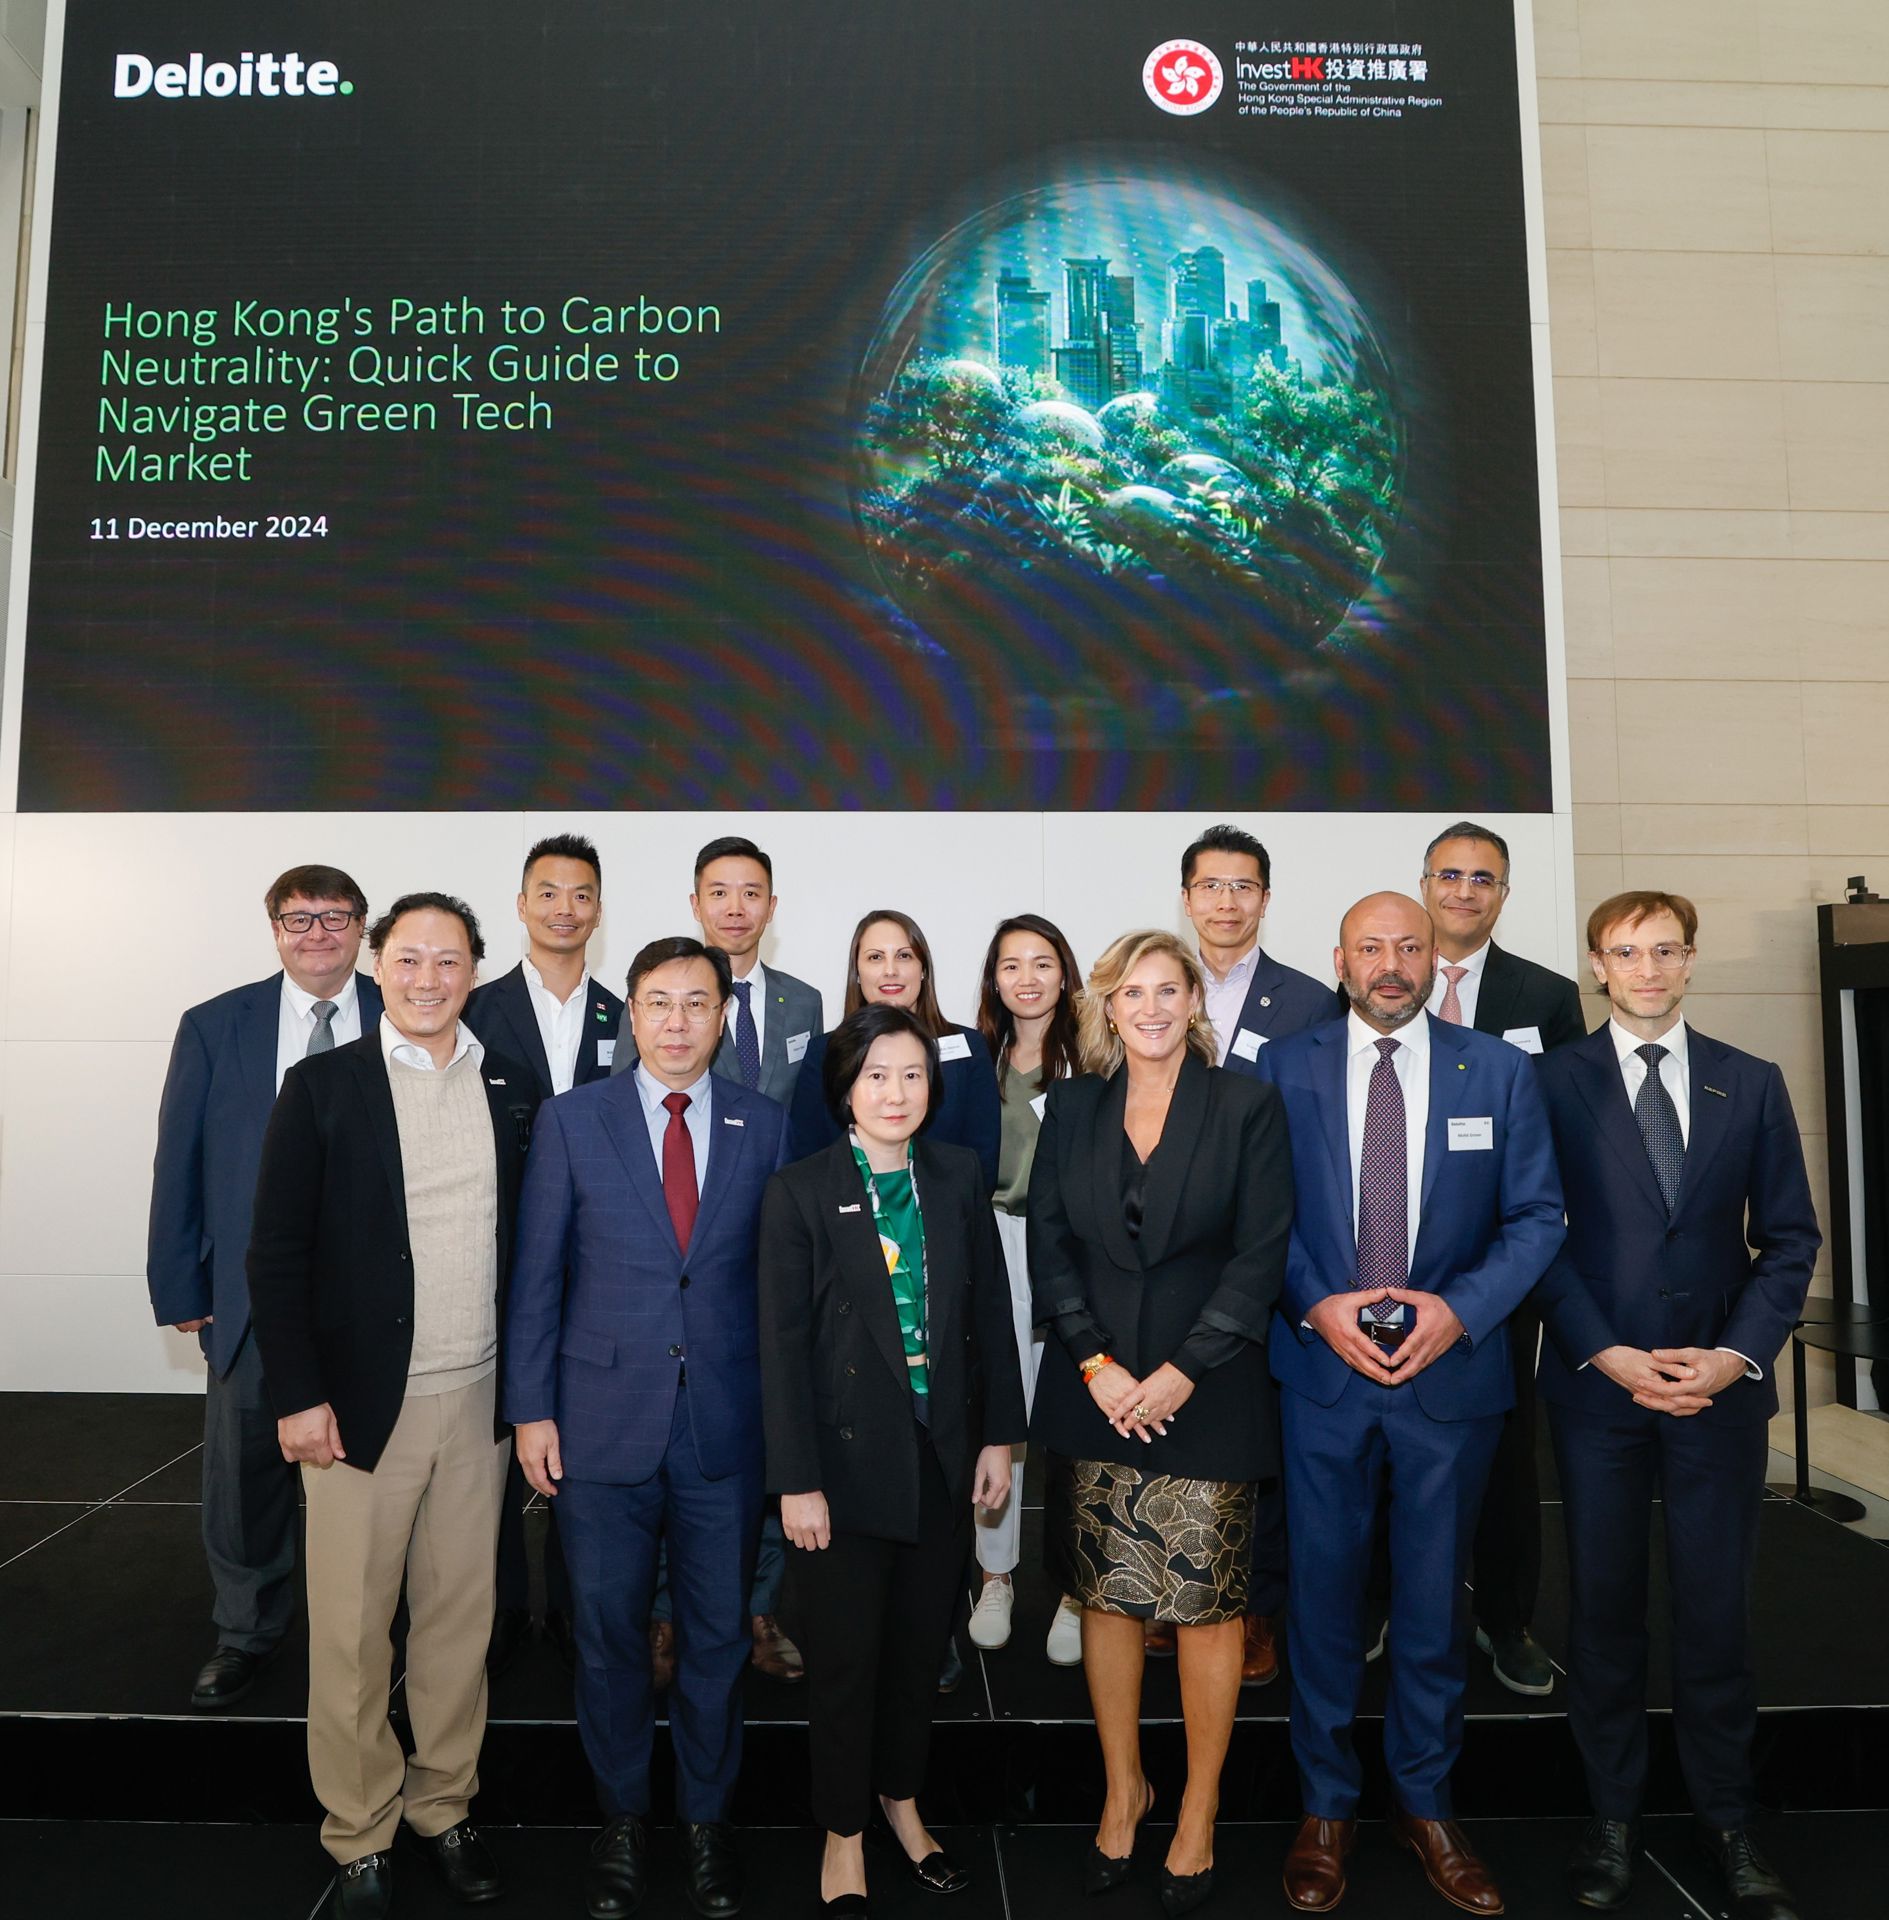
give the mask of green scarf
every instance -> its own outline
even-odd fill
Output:
[[[896,1173],[874,1173],[855,1136],[852,1141],[854,1156],[872,1204],[873,1215],[893,1292],[912,1393],[923,1404],[929,1393],[926,1335],[925,1263],[923,1220],[911,1167],[911,1152],[908,1145],[906,1168]]]

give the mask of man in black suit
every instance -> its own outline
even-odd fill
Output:
[[[1583,1907],[1611,1912],[1628,1901],[1649,1761],[1645,1710],[1649,1536],[1655,1496],[1661,1501],[1671,1588],[1673,1729],[1704,1852],[1722,1880],[1733,1920],[1796,1920],[1794,1899],[1751,1841],[1756,1700],[1749,1632],[1750,1594],[1772,1416],[1779,1407],[1772,1367],[1802,1309],[1820,1239],[1796,1125],[1780,1069],[1692,1030],[1680,1013],[1693,962],[1698,915],[1688,900],[1662,892],[1629,892],[1600,903],[1587,924],[1591,968],[1612,1006],[1608,1026],[1544,1062],[1541,1075],[1565,1186],[1569,1237],[1537,1290],[1548,1335],[1540,1372],[1562,1485],[1571,1585],[1569,1721],[1585,1765],[1595,1815],[1568,1866],[1568,1890]]]
[[[349,1920],[385,1914],[392,1898],[391,1843],[403,1816],[458,1899],[483,1902],[503,1891],[489,1854],[467,1816],[483,1734],[497,1530],[510,1436],[496,1418],[498,1351],[517,1194],[538,1094],[524,1065],[486,1050],[461,1018],[483,946],[471,909],[444,893],[407,894],[369,932],[385,1014],[358,1042],[302,1060],[287,1073],[263,1142],[248,1263],[254,1321],[284,1457],[303,1466],[310,1652],[308,1743],[312,1785],[327,1810],[322,1841],[339,1866],[331,1910]],[[404,1579],[409,1623],[404,1687],[415,1745],[408,1760],[387,1720],[392,1626]]]
[[[527,953],[516,968],[475,988],[466,1007],[466,1022],[488,1045],[531,1066],[543,1101],[610,1075],[623,1014],[623,1000],[590,977],[586,949],[602,918],[600,858],[593,843],[583,835],[561,834],[541,839],[527,853],[517,903],[518,918],[526,929]],[[497,1609],[487,1664],[494,1677],[507,1666],[530,1631],[529,1579],[524,1520],[530,1492],[515,1456],[509,1465],[499,1545]],[[575,1665],[568,1578],[553,1509],[547,1506],[544,1554],[545,1630],[568,1667]]]
[[[292,1613],[299,1486],[276,1443],[275,1421],[254,1339],[244,1270],[262,1135],[283,1076],[296,1061],[358,1038],[379,1020],[382,1000],[372,980],[354,971],[368,905],[353,878],[331,865],[301,865],[280,874],[264,898],[282,970],[187,1010],[179,1024],[160,1107],[149,1222],[147,1281],[157,1322],[198,1335],[207,1363],[201,1507],[202,1534],[214,1592],[215,1649],[195,1677],[190,1704],[200,1712],[223,1712],[245,1697],[286,1630]]]
[[[1439,832],[1426,850],[1420,893],[1437,931],[1438,974],[1427,1009],[1438,1018],[1496,1036],[1537,1056],[1586,1036],[1578,989],[1572,979],[1498,947],[1491,936],[1508,897],[1511,871],[1508,845],[1501,835],[1472,822],[1460,821]],[[1471,1563],[1477,1646],[1491,1656],[1496,1677],[1511,1690],[1534,1697],[1551,1693],[1555,1668],[1530,1631],[1540,1583],[1541,1532],[1535,1380],[1541,1321],[1534,1305],[1527,1301],[1509,1317],[1509,1335],[1515,1394],[1483,1498]]]

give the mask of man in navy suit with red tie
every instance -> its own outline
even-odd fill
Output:
[[[1587,924],[1590,967],[1613,1006],[1608,1026],[1543,1060],[1541,1073],[1567,1194],[1568,1238],[1537,1294],[1548,1335],[1539,1370],[1561,1477],[1571,1583],[1569,1714],[1596,1813],[1568,1865],[1569,1893],[1585,1908],[1611,1912],[1629,1899],[1648,1764],[1646,1713],[1648,1546],[1654,1496],[1660,1496],[1672,1591],[1673,1729],[1704,1852],[1722,1880],[1733,1920],[1796,1920],[1792,1896],[1751,1840],[1756,1697],[1747,1620],[1771,1417],[1779,1407],[1772,1367],[1801,1311],[1820,1240],[1797,1127],[1779,1068],[1690,1029],[1680,1011],[1692,968],[1698,915],[1683,897],[1650,891],[1619,894],[1596,907]]]
[[[543,1106],[526,1171],[509,1305],[504,1404],[528,1481],[556,1505],[570,1576],[577,1651],[577,1721],[607,1820],[593,1850],[584,1894],[591,1920],[619,1920],[643,1903],[655,1709],[648,1633],[659,1546],[666,1542],[678,1655],[669,1700],[680,1830],[690,1904],[708,1920],[738,1912],[743,1884],[726,1813],[742,1757],[741,1686],[752,1648],[748,1598],[764,1491],[756,1271],[762,1189],[785,1158],[785,1110],[711,1069],[725,1020],[731,976],[727,955],[688,937],[652,941],[632,961],[627,984],[638,1064],[632,1071],[579,1088]]]
[[[1296,1203],[1285,1285],[1268,1346],[1281,1404],[1290,1552],[1291,1730],[1306,1812],[1283,1872],[1288,1900],[1301,1911],[1327,1911],[1343,1899],[1363,1775],[1352,1737],[1365,1665],[1365,1594],[1380,1501],[1388,1503],[1391,1577],[1385,1753],[1395,1796],[1392,1829],[1443,1896],[1469,1913],[1501,1914],[1502,1894],[1454,1821],[1450,1776],[1461,1741],[1468,1624],[1459,1600],[1482,1491],[1513,1393],[1505,1321],[1541,1275],[1563,1238],[1562,1197],[1534,1063],[1515,1047],[1425,1013],[1436,966],[1433,923],[1416,900],[1379,893],[1346,914],[1334,960],[1351,1004],[1349,1016],[1264,1047],[1259,1066],[1287,1103]]]

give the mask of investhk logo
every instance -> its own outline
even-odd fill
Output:
[[[341,78],[336,63],[326,60],[305,61],[299,52],[254,54],[245,50],[234,60],[209,60],[200,52],[191,52],[180,62],[157,63],[138,52],[116,55],[113,92],[116,98],[135,98],[149,93],[167,99],[194,97],[329,97],[353,93],[353,82]]]

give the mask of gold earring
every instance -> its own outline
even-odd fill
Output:
[[[1117,1033],[1116,1023],[1110,1018],[1107,1023],[1108,1031],[1111,1036],[1115,1036]]]

